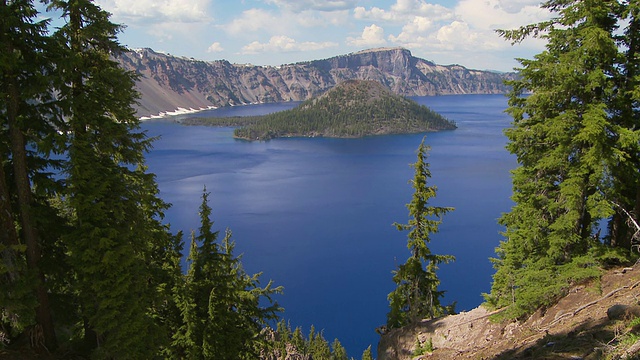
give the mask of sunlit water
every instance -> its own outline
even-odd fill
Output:
[[[198,208],[203,187],[209,190],[216,230],[231,229],[248,273],[263,272],[263,285],[270,279],[285,287],[285,294],[276,298],[286,311],[281,315],[294,327],[301,326],[306,334],[312,324],[331,342],[337,337],[353,357],[358,358],[370,343],[374,352],[379,338],[374,329],[385,323],[388,309],[387,295],[394,287],[391,271],[407,259],[406,234],[396,230],[391,223],[408,221],[406,205],[414,192],[409,183],[414,171],[408,166],[416,160],[416,149],[425,134],[384,136],[352,139],[300,138],[253,142],[233,140],[233,128],[183,126],[166,121],[150,121],[142,124],[150,136],[161,136],[147,157],[150,171],[156,173],[163,200],[173,204],[166,216],[174,231],[184,230],[186,234],[198,227]],[[503,113],[507,99],[500,95],[463,95],[413,98],[457,122],[458,130],[427,134],[427,143],[432,147],[428,160],[432,174],[429,184],[438,186],[438,193],[431,205],[456,207],[455,211],[445,216],[440,232],[432,237],[431,248],[434,253],[456,255],[455,263],[440,266],[441,288],[447,291],[444,303],[457,302],[457,311],[470,310],[482,302],[481,292],[489,292],[493,270],[489,260],[500,240],[497,218],[511,207],[509,170],[515,167],[515,160],[504,148],[506,140],[502,132],[511,119]],[[256,105],[219,109],[207,113],[219,116],[238,116],[259,114],[287,109],[297,103]]]

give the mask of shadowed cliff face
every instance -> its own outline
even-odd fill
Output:
[[[512,78],[514,74],[500,74],[486,71],[470,70],[458,65],[443,66],[412,56],[409,50],[398,48],[369,50],[331,58],[276,67],[232,64],[224,60],[207,62],[157,53],[150,49],[142,49],[121,54],[117,59],[124,68],[141,74],[137,87],[142,95],[137,108],[139,116],[153,115],[182,108],[195,109],[252,103],[295,101],[302,101],[318,95],[345,80],[372,80],[382,83],[397,94],[409,96],[456,94],[491,94],[507,92],[502,80]]]

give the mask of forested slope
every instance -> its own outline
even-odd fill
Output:
[[[265,140],[278,137],[314,137],[318,136],[329,137],[359,137],[371,135],[410,133],[455,129],[455,124],[430,109],[404,97],[396,95],[376,81],[350,80],[339,84],[319,97],[305,101],[296,108],[267,115],[241,118],[203,119],[187,119],[182,123],[191,124],[228,125],[232,124],[242,126],[234,132],[236,137],[248,140]]]
[[[549,0],[540,6],[552,14],[551,20],[498,32],[507,40],[517,44],[530,37],[544,37],[546,48],[532,59],[521,59],[520,77],[509,82],[512,87],[507,111],[513,119],[511,127],[506,129],[507,149],[517,158],[518,166],[512,172],[514,206],[498,220],[504,229],[493,263],[496,270],[491,288],[481,309],[440,319],[412,321],[406,328],[390,330],[380,343],[379,356],[383,359],[406,359],[431,352],[431,358],[552,359],[637,359],[640,355],[640,323],[638,258],[640,249],[640,82],[640,4],[635,2],[565,0]]]
[[[61,18],[55,29],[36,11],[32,0],[0,2],[0,238],[0,357],[17,358],[202,358],[223,359],[286,358],[294,353],[309,358],[347,358],[336,341],[332,351],[314,329],[307,339],[281,322],[277,335],[267,325],[279,316],[280,308],[272,296],[282,290],[270,282],[259,285],[259,275],[246,274],[235,254],[231,232],[222,235],[215,230],[205,188],[199,210],[200,227],[191,234],[186,272],[182,270],[183,233],[171,234],[163,216],[169,205],[162,201],[154,175],[146,171],[144,155],[152,145],[140,127],[136,111],[136,76],[112,60],[125,51],[114,39],[123,28],[110,22],[108,14],[90,0],[56,0],[48,2]],[[558,17],[501,34],[516,44],[529,36],[546,36],[546,50],[531,60],[522,59],[521,77],[510,82],[509,111],[514,122],[506,132],[509,151],[515,155],[519,165],[513,172],[513,208],[498,220],[505,228],[494,262],[496,270],[486,303],[504,323],[494,334],[514,340],[509,325],[555,309],[559,300],[579,293],[580,306],[568,306],[543,328],[534,319],[525,330],[525,341],[535,329],[536,343],[520,349],[510,340],[497,356],[532,358],[530,348],[546,356],[561,343],[571,347],[575,339],[589,343],[590,353],[561,352],[566,358],[637,356],[640,343],[637,265],[621,275],[606,270],[636,262],[640,245],[640,35],[640,6],[637,2],[550,0],[542,6]],[[427,200],[436,190],[425,184],[431,173],[421,159],[417,164],[409,223],[397,227],[409,231],[411,261],[396,270],[398,291],[391,294],[391,312],[403,314],[390,328],[407,324],[411,329],[434,323],[419,319],[452,312],[435,302],[443,294],[435,270],[451,257],[432,254],[426,245],[447,209],[428,206]],[[356,90],[353,99],[336,92],[303,104],[301,112],[319,105],[329,122],[338,118],[332,97],[341,98],[347,107],[370,111],[356,121],[375,119],[371,133],[386,132],[399,118],[402,130],[424,131],[454,127],[443,118],[409,119],[412,104],[388,102],[380,85],[361,91],[357,82],[345,82]],[[574,324],[585,309],[624,294],[630,310],[617,317],[589,316]],[[326,125],[288,134],[360,135],[359,125],[343,124],[328,132]],[[423,334],[409,339],[421,353],[439,344]],[[253,139],[288,135],[269,128],[246,136]],[[568,323],[572,329],[554,334],[553,326]],[[335,60],[336,66],[352,64],[353,58]],[[328,64],[315,63],[318,73]],[[362,358],[371,359],[370,350]]]

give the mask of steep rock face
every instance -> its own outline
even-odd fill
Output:
[[[302,101],[318,95],[344,80],[373,80],[383,84],[399,95],[416,96],[450,94],[490,94],[507,92],[502,80],[514,77],[514,74],[501,74],[485,71],[471,70],[458,65],[442,66],[413,56],[409,50],[398,48],[384,48],[364,51],[321,60],[285,65],[277,67],[232,64],[224,60],[208,62],[162,54],[149,49],[142,49],[121,54],[116,60],[125,68],[141,75],[137,85],[142,97],[137,108],[139,116],[146,116],[174,110],[178,108],[195,109],[252,103],[294,101]]]
[[[413,57],[410,51],[402,48],[384,48],[364,51],[347,55],[340,56],[329,59],[310,62],[309,65],[329,74],[336,81],[352,79],[369,80],[375,80],[385,85],[398,94],[408,96],[417,96],[459,94],[486,94],[503,93],[507,91],[503,83],[504,79],[513,78],[513,74],[501,74],[485,71],[471,70],[459,65],[442,66],[423,59]]]

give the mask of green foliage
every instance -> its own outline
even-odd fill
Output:
[[[638,84],[637,32],[630,29],[638,24],[637,5],[608,1],[553,1],[544,2],[543,6],[558,16],[551,20],[500,33],[508,40],[519,42],[530,35],[547,39],[546,49],[531,60],[521,59],[520,79],[509,82],[513,89],[509,96],[509,112],[513,118],[513,126],[504,132],[509,139],[507,149],[516,155],[520,166],[512,172],[514,207],[499,220],[505,226],[504,239],[496,250],[498,257],[492,260],[496,269],[491,294],[486,296],[487,303],[495,307],[511,307],[505,314],[515,317],[525,316],[540,307],[549,305],[573,284],[598,275],[600,266],[613,259],[620,259],[619,252],[604,250],[598,237],[600,221],[608,220],[610,233],[606,241],[610,246],[629,249],[633,232],[629,232],[624,216],[640,210],[640,180],[637,176],[640,134],[635,130],[638,125],[638,98],[635,90]],[[620,26],[627,26],[622,37],[618,34]]]
[[[636,317],[630,321],[628,325],[629,328],[633,330],[634,330],[634,328],[637,333],[639,329],[640,331],[640,317]]]
[[[272,342],[271,351],[263,352],[262,359],[278,359],[293,358],[335,360],[345,360],[349,359],[346,350],[341,344],[339,340],[335,339],[330,345],[324,337],[323,332],[317,332],[314,326],[310,327],[309,335],[305,337],[301,328],[299,327],[292,331],[291,327],[284,320],[280,320],[277,326]],[[371,350],[369,346],[369,360],[371,357]]]
[[[168,299],[167,288],[178,264],[173,260],[172,266],[167,263],[177,250],[167,229],[159,222],[167,205],[159,199],[154,176],[145,172],[144,155],[151,143],[141,130],[132,106],[137,98],[134,75],[123,70],[111,59],[111,55],[124,49],[114,40],[121,27],[110,22],[109,14],[89,0],[71,1],[53,0],[49,6],[63,15],[64,24],[52,35],[60,61],[56,63],[57,106],[65,121],[59,130],[66,135],[62,140],[68,159],[64,165],[66,186],[61,194],[74,215],[70,230],[62,237],[73,276],[70,291],[63,295],[76,297],[78,322],[88,349],[93,349],[93,356],[100,358],[125,357],[153,357],[160,347],[168,343],[168,335],[162,331],[162,321],[157,312]]]
[[[455,128],[455,124],[435,112],[408,99],[395,95],[380,84],[370,81],[348,81],[338,85],[322,96],[304,102],[296,108],[263,116],[255,117],[223,119],[193,119],[182,122],[192,124],[229,125],[244,125],[234,131],[236,137],[249,140],[266,140],[278,137],[308,136],[343,137],[360,137],[368,135],[404,133],[414,133]]]
[[[373,360],[372,352],[371,347],[370,345],[363,353],[361,359],[362,360]]]
[[[628,348],[640,341],[640,317],[635,317],[629,321],[626,325],[626,331],[619,336],[619,340],[617,346],[619,349],[623,349]],[[613,355],[609,357],[607,357],[612,359],[621,357]],[[637,358],[632,356],[630,359]]]
[[[59,339],[65,355],[95,358],[181,358],[254,359],[268,349],[265,328],[281,309],[271,298],[282,290],[270,283],[260,286],[260,274],[246,275],[228,230],[222,240],[214,230],[206,191],[200,208],[201,226],[192,239],[188,273],[183,274],[181,267],[183,244],[181,232],[173,236],[161,221],[168,205],[159,198],[154,175],[147,172],[143,156],[152,143],[141,130],[132,106],[137,98],[134,74],[123,71],[111,57],[123,49],[115,39],[122,26],[111,23],[108,14],[90,0],[68,1],[59,0],[45,1],[61,17],[60,28],[49,30],[30,0],[0,2],[0,96],[0,244],[0,347],[26,334],[29,329],[44,328],[44,344],[53,352]],[[322,334],[313,332],[307,341],[300,332],[280,326],[285,336],[306,352],[313,351],[317,357],[345,359],[344,348],[335,340],[332,353]]]
[[[388,296],[391,309],[387,317],[387,327],[396,328],[426,318],[433,318],[447,314],[447,308],[440,304],[440,298],[444,295],[444,291],[438,290],[440,282],[436,274],[439,264],[454,261],[454,257],[450,255],[441,255],[433,254],[427,245],[430,241],[430,235],[437,232],[442,220],[442,216],[453,209],[449,207],[435,207],[429,205],[429,200],[436,196],[436,186],[427,186],[427,182],[431,175],[426,158],[428,154],[429,147],[425,145],[424,138],[417,151],[418,161],[413,165],[415,173],[412,183],[414,190],[412,201],[406,206],[409,210],[410,219],[407,224],[394,224],[400,231],[409,231],[407,246],[411,253],[409,259],[394,272],[393,279],[397,286]]]
[[[309,334],[308,341],[308,351],[311,356],[315,359],[322,360],[331,360],[331,356],[332,356],[330,347],[324,336],[322,332],[316,332],[312,324]]]
[[[331,360],[349,360],[346,350],[341,344],[339,340],[338,339],[334,339],[333,343],[331,345],[332,353]]]
[[[418,339],[416,339],[416,342],[414,351],[412,355],[415,357],[415,356],[419,356],[434,352],[434,350],[433,343],[431,338],[430,338],[424,342],[422,342]]]
[[[291,343],[295,348],[297,351],[302,353],[303,354],[307,354],[309,346],[305,338],[300,327],[297,327],[293,332],[291,338]],[[286,338],[282,339],[286,341]]]
[[[251,116],[243,117],[235,116],[237,117],[225,117],[221,118],[213,117],[192,117],[184,119],[178,120],[179,123],[183,125],[200,125],[207,126],[230,127],[240,127],[250,125],[255,123],[259,121],[260,117],[255,116]]]
[[[0,310],[3,320],[0,324],[11,336],[35,325],[44,332],[39,347],[43,345],[53,351],[57,346],[55,330],[53,325],[50,299],[56,291],[57,280],[46,271],[60,253],[51,250],[58,250],[54,243],[61,228],[56,226],[57,216],[48,205],[47,198],[60,189],[61,182],[52,176],[52,170],[58,170],[60,161],[51,159],[60,151],[56,141],[63,136],[55,132],[63,122],[58,118],[53,89],[56,77],[54,43],[48,35],[48,19],[42,22],[31,1],[19,0],[0,3],[0,105],[0,229],[0,264],[0,286],[7,294],[0,299]]]
[[[0,294],[0,332],[4,333],[4,338],[8,340],[19,335],[30,325],[34,323],[35,317],[33,310],[37,305],[37,301],[33,293],[33,285],[37,280],[32,273],[26,272],[26,264],[24,261],[24,251],[20,252],[9,252],[0,245],[0,251],[8,256],[16,256],[13,254],[18,254],[15,259],[10,261],[4,256],[2,260],[6,263],[10,263],[12,267],[10,268],[6,266],[0,269],[0,275],[3,281],[3,290]],[[0,345],[5,342],[0,340]],[[19,276],[11,274],[20,274]]]
[[[91,1],[46,1],[51,9],[62,15],[60,27],[52,30],[34,8],[32,0],[1,2],[0,69],[0,212],[0,286],[3,290],[0,299],[1,326],[11,341],[27,328],[42,327],[47,348],[53,352],[58,339],[67,350],[96,357],[150,358],[169,343],[170,334],[176,326],[176,311],[172,293],[179,288],[181,240],[169,234],[168,228],[160,223],[167,205],[160,200],[153,175],[146,172],[144,155],[151,143],[141,131],[132,106],[136,99],[135,77],[121,69],[110,57],[122,48],[114,39],[121,26],[109,22],[109,15]],[[53,324],[49,304],[56,316]]]
[[[231,239],[231,232],[227,231],[223,239],[219,241],[217,231],[212,231],[211,209],[208,203],[208,193],[204,190],[200,210],[201,225],[197,234],[192,235],[191,248],[188,260],[189,265],[185,280],[184,290],[180,297],[179,303],[184,318],[182,330],[176,337],[174,344],[177,353],[185,352],[187,359],[249,359],[257,357],[264,346],[264,340],[261,336],[262,330],[268,321],[276,319],[281,308],[273,301],[272,295],[282,292],[282,287],[276,287],[270,282],[264,287],[259,286],[260,274],[248,275],[244,272],[239,258],[233,255],[234,243]],[[266,301],[268,306],[261,305]]]

